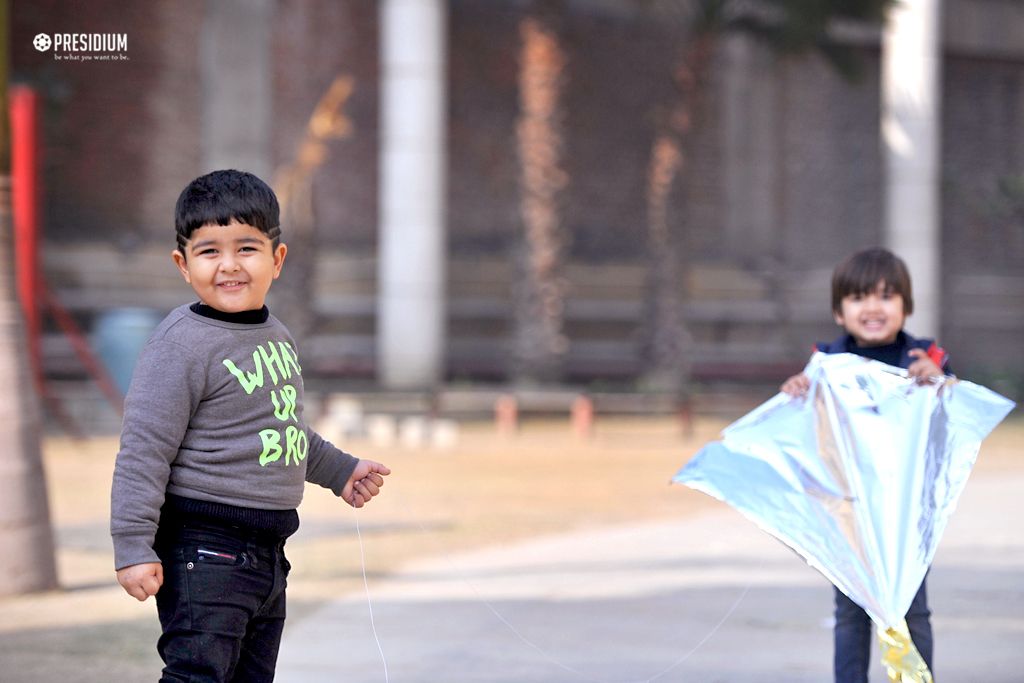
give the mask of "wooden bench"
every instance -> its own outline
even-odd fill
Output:
[[[770,298],[763,282],[734,268],[697,266],[691,270],[690,299],[683,307],[693,341],[691,355],[694,378],[701,382],[748,379],[775,381],[803,363],[807,354],[795,350],[779,331],[780,304]],[[636,263],[570,264],[564,269],[568,285],[564,328],[571,342],[564,361],[567,381],[578,383],[607,381],[630,384],[644,368],[639,330],[644,315],[645,265]],[[167,249],[149,249],[126,255],[108,246],[48,247],[45,268],[53,290],[85,330],[91,330],[99,313],[110,308],[132,306],[149,307],[162,314],[193,296],[170,262]],[[302,342],[304,363],[315,376],[370,380],[376,375],[375,323],[376,261],[371,255],[325,250],[319,254],[315,269],[313,305],[318,320],[317,331]],[[508,379],[513,320],[510,284],[513,273],[508,258],[450,258],[448,265],[448,280],[446,369],[449,380],[501,382]],[[66,339],[51,329],[42,344],[47,373],[64,378],[84,375]],[[820,312],[824,305],[803,292],[815,289],[813,297],[823,297],[816,282],[788,297],[788,315],[800,326],[827,318]],[[800,342],[809,348],[813,338]]]

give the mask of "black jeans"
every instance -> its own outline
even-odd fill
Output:
[[[862,608],[836,588],[835,593],[834,662],[834,683],[867,683],[874,625]],[[933,642],[925,581],[923,581],[905,616],[913,643],[932,672]]]
[[[272,681],[285,619],[285,598],[286,578],[290,567],[284,555],[284,540],[263,537],[235,527],[203,524],[161,528],[157,536],[156,548],[163,564],[164,582],[156,597],[163,634],[158,641],[158,651],[165,664],[160,682],[230,682],[262,683]]]

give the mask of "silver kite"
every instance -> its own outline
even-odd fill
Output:
[[[725,429],[722,440],[708,444],[672,479],[724,501],[791,548],[866,611],[878,627],[885,664],[892,680],[931,681],[930,674],[912,645],[903,618],[933,558],[940,539],[977,457],[981,442],[1015,406],[1013,402],[977,384],[950,377],[920,384],[901,369],[855,355],[815,353],[804,371],[812,383],[805,397],[795,398],[781,393]]]

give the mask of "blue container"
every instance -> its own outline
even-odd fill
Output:
[[[155,311],[144,308],[115,308],[102,313],[97,317],[93,333],[93,345],[96,353],[106,368],[115,385],[123,395],[127,392],[135,364],[139,354],[162,317]]]

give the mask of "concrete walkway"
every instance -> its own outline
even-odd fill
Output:
[[[282,683],[464,683],[623,683],[636,681],[695,682],[819,683],[831,680],[831,586],[798,557],[723,505],[701,517],[545,538],[488,551],[454,555],[415,564],[388,578],[371,582],[372,613],[388,673],[374,638],[365,594],[344,596],[301,620],[288,622],[276,679]],[[1024,473],[1017,471],[976,472],[944,537],[928,582],[936,640],[936,674],[938,681],[1004,683],[1024,680],[1024,540],[1018,520],[1024,519]],[[871,680],[886,681],[879,664]]]

